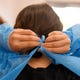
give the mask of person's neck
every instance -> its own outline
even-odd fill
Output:
[[[30,66],[33,68],[46,68],[51,64],[51,60],[44,55],[42,57],[38,58],[31,58],[31,59],[28,64]]]

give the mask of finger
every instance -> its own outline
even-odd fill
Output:
[[[23,48],[20,50],[17,51],[21,53],[21,54],[25,53],[29,54],[27,53],[31,53],[29,52],[35,47],[32,47],[28,48]]]
[[[58,48],[45,48],[49,51],[55,53],[65,53],[69,51],[70,49],[69,45],[66,46],[65,46]]]
[[[25,35],[15,34],[12,38],[13,40],[17,39],[15,40],[24,41],[40,41],[40,38],[36,36],[30,35]]]
[[[63,40],[50,42],[46,42],[42,44],[42,46],[50,48],[56,48],[61,47],[65,45],[70,45],[70,39],[65,39]]]
[[[66,34],[62,34],[64,35],[52,35],[46,38],[45,42],[57,41],[65,39],[67,37]]]
[[[48,36],[55,35],[62,35],[64,33],[60,31],[53,31],[49,33]]]
[[[15,28],[14,33],[16,33],[24,35],[36,35],[36,33],[29,29],[16,29]]]
[[[26,41],[28,42],[25,41],[23,42],[18,42],[13,44],[17,47],[15,47],[16,50],[20,50],[25,48],[29,48],[36,47],[40,45],[40,43],[36,41]]]

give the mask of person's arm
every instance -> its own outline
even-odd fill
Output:
[[[13,28],[9,25],[6,23],[4,23],[0,25],[0,46],[6,49],[7,50],[11,50],[9,46],[9,40],[8,42],[9,37],[13,30]]]
[[[9,36],[13,29],[13,28],[4,21],[2,17],[0,17],[0,48],[4,48],[6,50],[10,50],[10,48],[8,44],[9,44],[8,41]]]
[[[68,54],[76,56],[80,56],[80,24],[77,24],[73,26],[68,29],[66,29],[68,30],[64,32],[69,36],[69,37],[71,40],[70,48],[71,48],[69,52],[68,53]]]

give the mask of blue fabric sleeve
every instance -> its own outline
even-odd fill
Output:
[[[0,47],[2,47],[6,49],[7,50],[11,50],[9,46],[8,40],[10,35],[13,30],[13,28],[9,25],[6,23],[4,23],[0,25]]]
[[[65,32],[69,37],[71,40],[71,46],[70,44],[71,49],[68,53],[68,54],[76,56],[80,56],[80,49],[79,51],[80,47],[80,24],[77,24],[73,26],[66,31]]]

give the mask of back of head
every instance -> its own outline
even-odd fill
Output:
[[[30,29],[36,33],[37,35],[41,37],[43,35],[45,35],[47,38],[48,33],[52,32],[50,31],[55,31],[56,30],[61,31],[63,28],[62,24],[59,18],[55,12],[53,10],[48,4],[44,3],[45,4],[39,4],[31,5],[25,8],[18,14],[14,28],[15,28]]]

